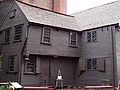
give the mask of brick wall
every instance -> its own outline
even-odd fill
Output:
[[[26,3],[34,5],[40,7],[47,9],[52,10],[56,12],[58,12],[66,14],[67,12],[67,0],[19,0],[25,2],[26,2]]]
[[[59,12],[66,14],[67,12],[67,0],[54,0],[54,11]]]

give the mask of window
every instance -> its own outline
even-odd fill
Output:
[[[75,32],[70,32],[70,46],[77,46],[77,33]]]
[[[9,60],[9,66],[8,64],[9,68],[8,67],[9,71],[10,72],[17,72],[17,58],[16,57],[18,56],[10,56],[8,60]]]
[[[12,10],[10,12],[10,19],[14,18],[16,13],[16,9]]]
[[[97,39],[97,35],[96,31],[90,31],[92,32],[87,32],[87,41],[90,42],[95,42]]]
[[[11,56],[9,60],[9,71],[14,71],[14,56]]]
[[[36,68],[36,57],[34,56],[30,56],[28,61],[27,59],[25,62],[25,73],[35,73],[36,71],[35,72]]]
[[[105,63],[106,65],[105,61],[105,58],[93,58],[91,59],[79,59],[79,67],[80,71],[91,70],[95,70],[105,72],[105,67],[106,69],[105,65],[106,67]]]
[[[4,41],[6,43],[8,43],[10,40],[10,29],[12,28],[9,28],[5,30]]]
[[[21,38],[22,34],[22,25],[17,25],[19,26],[15,26],[15,31],[14,40],[16,41],[20,41],[22,37]]]
[[[42,43],[50,44],[51,42],[51,28],[45,27],[43,27],[42,39]]]
[[[90,70],[95,70],[97,67],[97,60],[95,59],[87,59],[87,69]]]

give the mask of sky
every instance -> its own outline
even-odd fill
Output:
[[[102,5],[108,3],[113,2],[118,0],[67,0],[67,13],[70,14],[74,13],[88,9],[94,7]]]

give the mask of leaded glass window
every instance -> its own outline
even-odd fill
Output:
[[[95,42],[97,39],[97,32],[95,31],[90,31],[92,32],[87,32],[87,42]]]
[[[97,59],[87,59],[87,69],[90,70],[95,70],[97,67]]]

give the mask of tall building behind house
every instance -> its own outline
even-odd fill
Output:
[[[20,0],[20,1],[33,5],[43,8],[57,12],[67,14],[67,0]]]

